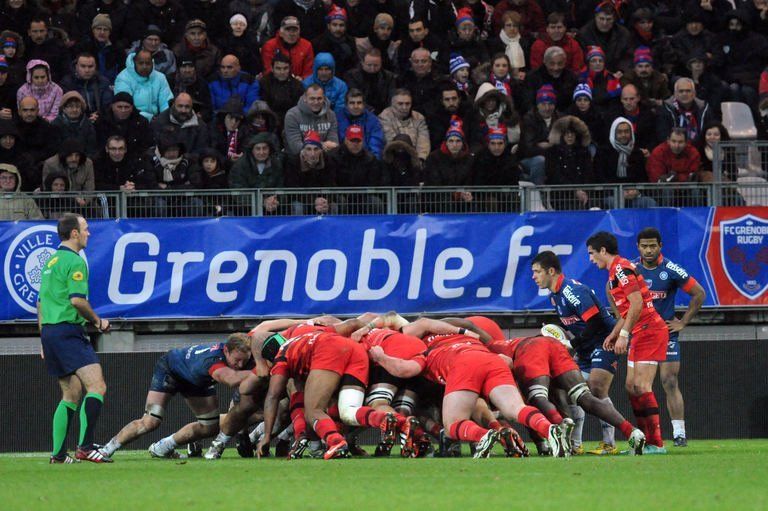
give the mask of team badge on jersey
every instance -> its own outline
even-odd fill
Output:
[[[57,249],[59,242],[56,226],[51,225],[38,225],[29,228],[18,234],[10,245],[4,260],[3,272],[8,293],[17,304],[26,311],[32,313],[36,313],[36,304],[43,272],[47,264]]]
[[[84,276],[82,272],[77,271],[73,273],[72,278],[74,281],[78,281],[78,282],[83,280]]]
[[[735,219],[720,221],[720,230],[721,259],[725,275],[736,290],[744,296],[751,300],[756,299],[768,289],[768,221],[750,214]]]

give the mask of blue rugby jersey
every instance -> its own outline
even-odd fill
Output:
[[[211,344],[203,344],[170,350],[167,355],[170,370],[178,377],[193,385],[200,387],[209,387],[215,383],[212,377],[214,371],[227,366],[224,351],[225,343],[213,343]]]
[[[642,275],[651,293],[654,307],[661,317],[665,320],[673,319],[675,310],[675,296],[678,289],[689,292],[697,282],[685,269],[660,254],[655,267],[651,269],[644,266],[640,258],[634,261],[637,272]]]

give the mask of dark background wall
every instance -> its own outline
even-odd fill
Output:
[[[768,437],[768,341],[709,342],[682,342],[683,357],[681,373],[681,384],[686,404],[686,422],[689,438],[747,438]],[[0,386],[2,393],[0,452],[47,451],[51,446],[51,417],[60,397],[56,381],[47,375],[43,362],[38,356],[28,355],[0,355]],[[96,433],[97,442],[105,442],[129,421],[141,416],[153,366],[160,353],[100,353],[100,359],[104,369],[108,390],[102,415]],[[171,433],[187,422],[194,420],[180,395],[170,402],[163,425],[158,430],[132,444],[129,448],[145,448],[152,442]],[[625,371],[621,367],[614,383],[611,396],[618,409],[632,421],[631,412],[623,385]],[[671,427],[664,403],[664,396],[657,378],[656,390],[663,413],[662,425],[665,438],[671,438]],[[585,431],[585,440],[598,440],[600,436],[599,425],[596,419],[588,416]],[[229,389],[219,388],[220,409],[227,410]],[[70,430],[69,447],[74,448],[79,427],[76,419]],[[376,435],[366,435],[363,440],[371,441]]]

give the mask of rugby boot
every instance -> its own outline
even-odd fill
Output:
[[[65,453],[61,456],[51,456],[48,464],[68,464],[79,463],[81,460],[71,457],[69,453]]]
[[[392,446],[384,442],[380,442],[376,447],[374,453],[374,457],[386,457],[390,456],[391,452]]]
[[[549,428],[547,440],[550,450],[550,455],[553,457],[565,457],[565,450],[562,438],[562,431],[559,425],[551,424]]]
[[[110,457],[105,454],[98,449],[93,448],[91,449],[85,449],[78,447],[75,453],[75,459],[82,461],[87,461],[95,463],[112,463],[113,461]]]
[[[214,440],[211,444],[207,452],[205,453],[204,458],[208,460],[217,460],[221,458],[226,447],[225,443]]]
[[[409,416],[400,429],[400,435],[401,457],[405,457],[408,458],[413,456],[415,448],[414,441],[416,430],[421,425],[415,417]]]
[[[572,436],[575,425],[574,421],[570,418],[564,418],[560,426],[562,433],[563,442],[563,446],[569,457],[572,452]]]
[[[244,458],[252,458],[254,455],[254,446],[250,439],[247,429],[239,432],[236,436],[236,449],[239,455]]]
[[[348,442],[348,448],[352,456],[357,457],[370,457],[369,453],[360,446],[356,437]]]
[[[444,429],[440,431],[439,446],[436,457],[461,457],[461,442],[449,438]]]
[[[628,441],[630,448],[632,454],[637,455],[644,455],[644,448],[646,444],[646,438],[643,432],[638,429],[634,429],[630,435]]]
[[[502,428],[499,432],[499,439],[507,457],[529,457],[529,452],[524,442],[517,432],[512,428]]]
[[[323,459],[327,460],[341,458],[350,458],[351,456],[349,452],[348,445],[346,441],[340,441],[340,442],[328,448],[323,455]]]
[[[289,457],[290,452],[292,447],[292,443],[288,440],[282,439],[278,439],[275,446],[275,458],[284,458]]]
[[[386,414],[385,420],[381,423],[380,428],[382,432],[382,442],[392,446],[395,442],[397,438],[398,430],[397,418],[394,413],[390,412]]]
[[[595,455],[614,455],[619,453],[616,447],[610,444],[601,441],[597,448],[592,450],[587,451],[588,454]],[[639,429],[634,431],[640,431]]]
[[[299,459],[303,457],[303,453],[309,445],[309,441],[306,437],[300,436],[294,443],[288,453],[287,456],[288,459]]]
[[[687,440],[685,436],[678,436],[673,439],[673,445],[676,447],[687,447]]]
[[[661,447],[654,445],[650,444],[646,444],[643,450],[643,455],[656,455],[667,454],[667,451],[665,447]]]
[[[195,441],[187,444],[187,456],[190,458],[200,458],[203,456],[202,447],[199,442]]]
[[[477,443],[473,458],[477,459],[490,457],[492,451],[495,444],[499,438],[499,432],[495,430],[489,430]]]

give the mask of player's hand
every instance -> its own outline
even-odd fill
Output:
[[[44,350],[42,345],[41,343],[40,350],[40,355],[41,359],[45,360]]]
[[[258,443],[255,448],[256,455],[259,460],[264,447],[265,446],[269,447],[271,440],[272,439],[265,435],[261,439]]]
[[[100,318],[96,325],[97,329],[102,333],[106,333],[110,331],[111,327],[110,323],[107,319],[101,318]]]
[[[680,320],[675,318],[666,322],[670,333],[674,333],[682,331],[686,325]]]
[[[351,334],[350,338],[356,342],[360,342],[363,336],[367,335],[370,331],[370,329],[366,326],[364,326]]]
[[[614,345],[614,350],[613,350],[616,355],[623,355],[627,353],[629,341],[628,337],[619,337],[616,341]]]
[[[386,355],[382,347],[380,346],[372,346],[368,352],[370,359],[374,362],[379,363]]]
[[[614,346],[616,342],[618,334],[612,332],[612,333],[607,336],[604,341],[603,345],[603,349],[607,350],[608,351],[614,351]]]

